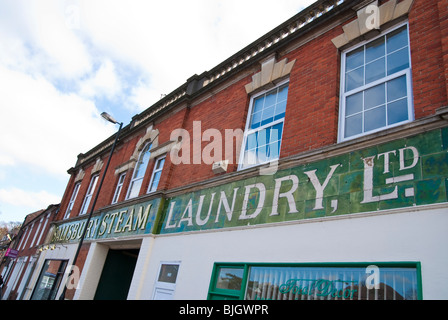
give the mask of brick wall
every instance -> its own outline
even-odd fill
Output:
[[[443,10],[441,18],[446,17],[447,1],[435,1],[415,0],[409,16],[409,22],[411,53],[415,117],[417,119],[434,113],[436,109],[447,105],[447,81],[446,72],[447,68],[446,59],[446,36],[447,32],[446,19],[439,20],[439,6]],[[442,40],[445,44],[445,61],[443,54]],[[441,27],[441,25],[445,36],[443,40]]]
[[[337,143],[338,127],[340,67],[340,52],[330,40],[341,34],[344,23],[310,40],[305,44],[291,51],[286,47],[280,49],[277,62],[287,57],[288,61],[297,60],[291,72],[287,105],[281,151],[281,158]],[[409,15],[409,24],[415,118],[419,119],[432,114],[439,108],[447,105],[448,80],[448,9],[448,0],[415,0]],[[180,128],[186,129],[190,136],[190,161],[199,154],[193,148],[193,121],[201,121],[201,134],[208,129],[218,129],[224,138],[224,129],[244,129],[251,97],[245,92],[245,85],[252,81],[252,75],[261,69],[252,65],[228,80],[229,85],[221,91],[215,89],[206,93],[209,97],[201,96],[202,102],[191,101],[192,107],[187,107],[167,115],[154,123],[154,129],[159,130],[159,144],[169,141],[171,132],[175,129]],[[211,168],[211,164],[186,164],[174,165],[168,153],[159,185],[159,190],[163,189],[168,190],[216,177]],[[96,208],[100,208],[111,203],[118,179],[114,172],[116,168],[129,160],[139,139],[147,133],[145,127],[131,137],[127,137],[117,148],[110,165]],[[72,212],[72,218],[78,214],[90,181],[93,162],[84,168],[85,174],[77,199]],[[72,193],[76,171],[71,178],[62,202],[59,218],[63,217]],[[148,165],[140,194],[145,194],[147,189],[155,161],[151,160]],[[131,168],[127,173],[119,202],[124,200],[133,172]],[[229,165],[228,172],[233,172],[237,170],[235,151],[239,152],[240,146],[235,146],[233,163]],[[202,140],[202,149],[211,142]],[[288,48],[293,48],[297,43],[291,42]],[[103,163],[107,161],[108,154],[103,156]]]

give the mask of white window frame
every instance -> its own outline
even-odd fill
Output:
[[[67,209],[63,219],[68,219],[72,210],[76,199],[80,188],[81,182],[77,182],[74,187]]]
[[[126,200],[132,198],[138,197],[139,194],[141,189],[141,183],[139,189],[138,187],[137,195],[131,197],[132,191],[133,188],[136,182],[143,181],[150,159],[150,152],[152,148],[152,143],[150,142],[144,145],[144,147],[140,153],[138,160],[134,168],[134,170],[132,178],[128,188],[126,196]],[[140,161],[141,162],[142,158],[146,152],[149,152],[149,155],[148,160],[145,165],[144,171],[142,175],[138,177],[135,176],[138,172],[139,166]],[[148,145],[150,147],[147,149]]]
[[[118,181],[113,197],[111,204],[113,204],[117,203],[123,186],[126,175],[126,172],[124,172],[119,175]]]
[[[93,175],[91,179],[85,196],[83,202],[79,215],[83,215],[86,214],[96,187],[99,178],[99,174],[95,174],[97,175]]]
[[[154,181],[154,176],[155,178],[156,173],[164,171],[163,170],[164,164],[160,167],[162,168],[157,169],[157,164],[158,166],[159,162],[166,159],[166,154],[155,159],[154,169],[153,170],[151,177],[150,182],[148,186],[147,193],[151,193],[157,191],[158,186],[159,182],[158,182],[155,190],[150,190],[152,189],[152,185]]]
[[[340,104],[339,121],[338,142],[343,142],[371,134],[414,121],[413,91],[412,88],[412,67],[410,42],[409,31],[409,26],[408,22],[404,22],[385,30],[375,37],[360,43],[343,51],[341,55],[340,86]],[[376,86],[398,78],[404,75],[406,76],[408,118],[409,119],[388,125],[386,120],[385,126],[368,131],[365,131],[345,138],[345,125],[346,103],[346,97],[365,91]],[[356,88],[349,91],[345,92],[345,80],[346,58],[347,54],[380,38],[384,37],[388,34],[402,27],[406,25],[406,29],[408,38],[408,47],[409,67],[382,78]]]
[[[238,166],[238,171],[247,169],[259,166],[264,165],[271,162],[276,161],[280,158],[280,153],[283,136],[280,142],[278,153],[278,157],[274,159],[271,159],[261,163],[250,164],[244,166],[244,153],[247,141],[247,137],[251,134],[256,132],[261,131],[267,128],[272,127],[280,123],[283,123],[283,132],[284,130],[284,123],[286,114],[282,119],[278,119],[255,129],[250,129],[250,124],[255,101],[260,97],[269,92],[275,90],[284,85],[288,84],[288,91],[289,89],[289,78],[276,84],[275,87],[271,87],[260,92],[252,96],[250,101],[249,108],[246,120],[246,123],[243,140],[240,151]],[[287,99],[286,101],[286,109],[287,107]]]

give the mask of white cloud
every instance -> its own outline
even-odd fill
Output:
[[[302,8],[314,2],[313,0],[280,0],[275,3],[259,0],[223,0],[219,1],[201,0],[180,1],[176,0],[157,1],[133,0],[131,5],[126,5],[120,0],[79,1],[80,25],[82,30],[99,52],[105,52],[116,59],[126,63],[129,67],[138,69],[141,74],[149,75],[148,90],[142,87],[135,90],[141,93],[145,91],[147,96],[153,96],[157,100],[147,101],[145,105],[148,106],[157,101],[161,94],[167,94],[182,84],[195,73],[199,74],[212,68],[250,43],[274,28],[280,23],[293,16]]]
[[[0,166],[13,166],[15,163],[14,159],[8,155],[0,154]]]
[[[111,60],[107,60],[102,63],[100,67],[92,76],[85,80],[81,82],[79,92],[81,96],[90,97],[88,98],[105,96],[112,99],[118,94],[119,94],[122,88],[122,84],[121,84],[115,69],[115,66]]]
[[[113,129],[108,126],[98,115],[99,113],[93,102],[72,94],[65,94],[60,92],[50,83],[42,77],[35,78],[17,71],[12,71],[0,66],[0,123],[2,135],[0,142],[0,158],[12,159],[16,162],[44,169],[50,173],[57,174],[65,174],[67,169],[75,163],[77,154],[88,150],[113,133]]]
[[[51,194],[44,190],[36,192],[31,192],[16,188],[9,189],[0,189],[0,202],[13,205],[14,206],[22,206],[37,210],[39,209],[48,207],[48,205],[52,204],[56,204],[60,202],[60,197],[56,195]]]
[[[66,170],[75,164],[78,154],[89,150],[115,132],[115,128],[98,116],[101,111],[111,112],[117,119],[130,117],[157,102],[163,94],[168,94],[182,84],[191,76],[210,69],[298,12],[299,8],[309,5],[314,0],[280,0],[276,2],[259,0],[192,0],[188,1],[174,0],[158,1],[136,0],[129,2],[118,0],[0,0],[0,179],[2,183],[0,204],[13,201],[32,203],[41,196],[43,200],[36,208],[47,207],[49,202],[60,201],[42,193],[43,185],[34,181],[14,181],[25,175],[15,173],[24,166],[31,172],[36,169],[41,175],[48,174],[47,188],[58,187],[62,177],[67,178]],[[4,215],[12,207],[3,208]],[[65,184],[59,192],[64,192]],[[21,209],[20,215],[27,212]]]

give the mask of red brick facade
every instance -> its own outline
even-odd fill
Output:
[[[329,20],[318,24],[310,32],[305,32],[291,40],[275,47],[276,61],[280,61],[286,58],[290,61],[296,60],[289,77],[289,88],[281,150],[279,160],[338,143],[339,108],[340,96],[341,51],[331,41],[343,32],[342,26],[356,18],[356,11],[349,14],[343,12]],[[138,140],[146,134],[146,129],[152,124],[154,130],[158,130],[158,145],[169,143],[172,130],[180,128],[187,130],[190,136],[190,161],[199,154],[192,147],[194,137],[193,121],[201,121],[201,133],[208,129],[218,129],[224,138],[224,129],[245,129],[251,95],[246,93],[245,86],[252,81],[252,76],[261,70],[259,61],[236,68],[223,81],[210,85],[210,89],[199,90],[187,98],[182,98],[172,104],[170,110],[139,124],[125,127],[111,161],[95,210],[99,210],[110,205],[118,180],[114,170],[130,160],[135,151]],[[448,106],[448,0],[415,0],[409,12],[408,18],[410,38],[413,102],[415,120],[435,114],[437,109]],[[159,186],[157,191],[172,190],[237,172],[238,166],[235,154],[240,151],[241,146],[234,147],[234,157],[226,172],[218,175],[212,172],[211,165],[197,164],[184,164],[174,165],[168,151]],[[81,168],[85,172],[70,218],[77,218],[91,178],[91,171],[99,154],[105,164],[107,160],[109,148],[102,152],[97,154],[93,151],[86,155],[85,161],[70,171],[71,177],[61,204],[61,209],[57,219],[63,219],[74,188],[75,178]],[[148,165],[140,191],[140,196],[145,196],[155,162],[152,158]],[[131,167],[127,172],[123,187],[118,203],[123,203],[134,171]],[[83,265],[88,248],[82,248],[78,263],[79,267]],[[211,141],[202,141],[200,153]],[[145,112],[135,120],[145,117]]]

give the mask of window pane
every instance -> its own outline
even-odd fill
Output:
[[[383,84],[376,86],[369,89],[365,91],[365,93],[364,100],[365,98],[364,108],[365,110],[370,109],[377,106],[385,104],[385,86],[386,85]]]
[[[407,46],[408,42],[407,32],[407,28],[408,27],[404,26],[390,33],[386,36],[387,38],[387,53],[390,53]]]
[[[345,129],[345,137],[349,137],[358,134],[362,133],[362,114],[357,114],[357,115],[346,118]]]
[[[282,101],[286,101],[287,99],[288,90],[288,86],[285,86],[280,88],[278,93],[277,102],[278,103]]]
[[[280,148],[280,141],[275,141],[277,142],[270,143],[269,146],[269,160],[277,159],[279,158]]]
[[[55,298],[65,271],[67,261],[63,260],[46,260],[34,289],[33,293],[30,299],[33,300],[54,300]]]
[[[165,158],[161,158],[163,159],[158,160],[156,164],[156,170],[158,170],[162,169],[165,161]]]
[[[268,146],[265,144],[261,146],[257,149],[257,161],[258,163],[262,163],[267,161],[269,160],[268,157],[267,153],[268,151]]]
[[[344,133],[345,138],[360,134],[399,122],[409,120],[409,102],[407,82],[409,82],[408,74],[386,82],[387,77],[391,78],[397,73],[410,68],[409,43],[406,24],[398,29],[381,36],[350,52],[345,55],[345,80],[343,96],[345,110],[341,111],[345,114]],[[371,88],[372,83],[382,83]],[[351,95],[345,95],[345,91]],[[398,103],[392,105],[393,101]],[[389,106],[394,107],[389,110]]]
[[[159,171],[155,173],[152,181],[151,186],[149,191],[152,192],[152,191],[156,191],[157,189],[161,174],[161,171]]]
[[[407,96],[407,89],[406,76],[402,76],[398,78],[387,82],[387,101],[393,101]]]
[[[355,50],[351,52],[346,55],[346,71],[349,71],[359,67],[363,65],[364,63],[364,48],[362,47],[360,48]]]
[[[408,106],[407,99],[405,98],[392,103],[388,104],[388,125],[408,120]]]
[[[241,288],[242,281],[244,269],[238,268],[226,268],[224,267],[219,269],[218,280],[217,278],[216,288],[223,289],[236,290],[240,290]]]
[[[257,112],[261,112],[262,108],[263,108],[264,100],[264,95],[263,97],[256,99],[254,104],[254,108],[253,112],[255,113]]]
[[[261,126],[262,124],[262,126],[269,123],[273,121],[274,112],[275,110],[275,106],[273,105],[269,107],[268,107],[263,110]]]
[[[272,93],[271,93],[266,96],[265,101],[264,108],[266,108],[270,106],[273,106],[276,102],[276,92]]]
[[[252,150],[245,151],[243,162],[243,167],[257,164],[256,149],[250,149]]]
[[[346,115],[348,116],[362,111],[363,109],[363,92],[361,92],[347,97],[346,102]]]
[[[118,201],[122,188],[124,181],[124,179],[126,175],[126,173],[122,173],[119,177],[119,181],[118,181],[117,185],[112,202],[112,204],[116,203]]]
[[[139,193],[142,182],[142,179],[138,179],[140,180],[136,180],[132,182],[131,181],[130,190],[127,198],[130,198],[137,197]]]
[[[276,124],[276,125],[272,127],[271,138],[271,142],[275,141],[276,140],[282,140],[283,130],[283,122],[279,123]]]
[[[344,91],[349,91],[354,89],[363,85],[364,72],[364,68],[362,67],[347,73],[346,76],[346,90]]]
[[[256,138],[256,133],[254,133],[247,136],[246,149],[247,150],[256,148],[257,143]]]
[[[282,136],[283,127],[283,123],[279,123],[271,127],[270,143],[276,140],[281,140]]]
[[[254,300],[405,300],[414,300],[418,299],[417,269],[412,267],[406,268],[393,267],[387,268],[379,267],[379,282],[376,288],[368,288],[366,285],[369,274],[364,267],[294,267],[259,266],[251,267],[249,272],[245,299]]]
[[[368,63],[379,58],[384,56],[385,54],[385,49],[384,38],[382,37],[366,45],[366,63]]]
[[[275,114],[274,121],[283,118],[285,116],[286,104],[286,100],[283,101],[276,105],[275,112]]]
[[[175,264],[162,264],[159,275],[158,280],[159,282],[176,283],[177,276],[179,267],[179,265]]]
[[[261,124],[261,119],[262,113],[261,111],[253,114],[252,117],[250,128],[253,129],[258,128]]]
[[[277,124],[272,126],[273,121],[278,122],[284,120],[287,101],[288,85],[285,84],[269,91],[262,96],[254,100],[252,113],[250,116],[250,124],[249,128],[252,132],[246,136],[245,144],[243,147],[244,153],[241,167],[245,167],[262,163],[269,161],[274,158],[278,158],[278,152],[275,147],[279,145],[282,136],[283,122]],[[273,151],[271,154],[269,144],[273,144]]]
[[[147,164],[148,164],[150,153],[148,149],[146,152],[142,153],[139,159],[134,176],[134,178],[143,177],[145,173]]]
[[[390,75],[396,72],[400,71],[404,69],[409,68],[408,49],[407,46],[406,48],[400,50],[393,53],[388,56],[387,65],[387,71],[388,75]]]
[[[384,106],[376,108],[372,109],[371,109],[365,112],[365,116],[364,121],[365,121],[364,130],[366,132],[379,128],[380,128],[386,125],[386,115],[385,106]]]
[[[366,79],[365,84],[367,84],[379,79],[383,78],[385,75],[385,58],[382,58],[366,65],[366,69],[365,73],[366,75]]]
[[[269,136],[268,138],[269,133],[267,131],[268,127],[267,129],[264,129],[258,132],[257,137],[257,146],[258,148],[263,145],[266,145],[268,141]]]

